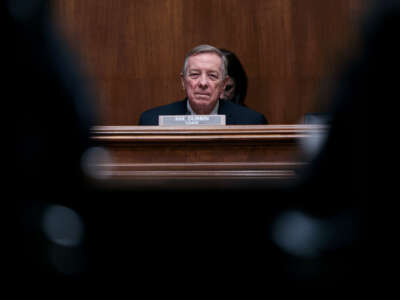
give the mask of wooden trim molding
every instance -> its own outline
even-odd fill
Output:
[[[255,182],[262,183],[292,180],[296,178],[296,170],[306,164],[299,148],[299,142],[314,134],[324,132],[327,127],[316,125],[249,125],[245,126],[200,126],[178,127],[140,126],[95,126],[92,131],[92,139],[96,147],[101,147],[107,155],[90,160],[90,169],[96,180],[105,183],[123,183],[128,186],[180,186],[190,182],[190,186],[202,184],[208,187],[221,184],[243,183],[250,184]]]
[[[172,141],[188,141],[211,140],[219,141],[234,140],[238,141],[243,140],[247,141],[256,140],[283,140],[296,139],[309,136],[310,134],[327,130],[326,126],[318,125],[245,125],[241,126],[233,125],[225,126],[201,126],[179,127],[141,126],[95,126],[92,130],[92,136],[94,140],[104,143],[108,141],[115,142],[161,141],[165,140]]]

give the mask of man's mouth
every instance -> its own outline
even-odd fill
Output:
[[[210,94],[208,93],[195,93],[195,96],[199,98],[209,98],[210,96]]]

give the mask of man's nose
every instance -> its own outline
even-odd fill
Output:
[[[207,88],[208,84],[208,80],[206,75],[204,74],[200,76],[199,79],[199,86],[202,88]]]

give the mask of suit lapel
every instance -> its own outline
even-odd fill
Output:
[[[182,102],[181,100],[181,104],[180,108],[181,112],[180,113],[181,115],[185,115],[189,114],[189,112],[187,107],[188,103],[187,105],[188,98],[185,98]]]
[[[229,110],[228,106],[226,104],[226,100],[221,100],[220,98],[219,103],[218,115],[219,114],[221,114],[226,116],[226,124],[230,124],[231,122],[232,114]]]

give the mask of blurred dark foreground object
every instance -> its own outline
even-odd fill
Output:
[[[56,28],[52,23],[50,2],[42,0],[1,1],[1,18],[5,25],[2,47],[4,51],[3,62],[5,76],[3,94],[4,111],[9,117],[7,124],[7,134],[11,134],[10,154],[6,156],[7,174],[5,207],[3,211],[7,221],[7,241],[6,246],[10,267],[7,271],[7,278],[10,282],[19,283],[21,287],[26,287],[30,284],[64,282],[67,277],[58,271],[51,262],[53,258],[60,262],[65,255],[64,266],[73,265],[67,261],[75,256],[79,258],[83,257],[83,247],[69,247],[69,242],[61,239],[57,236],[61,230],[77,225],[74,210],[78,210],[86,192],[81,163],[82,155],[90,146],[89,131],[94,122],[95,115],[91,102],[91,91],[82,71],[78,67],[78,62]],[[51,242],[50,235],[59,242]],[[54,229],[58,233],[54,237]]]
[[[10,259],[9,279],[23,286],[76,288],[81,287],[97,292],[104,287],[117,286],[126,287],[134,294],[144,290],[149,294],[173,292],[207,292],[214,288],[236,294],[240,292],[270,294],[272,289],[362,288],[363,279],[368,275],[363,262],[368,196],[367,185],[368,163],[366,127],[368,102],[382,96],[396,98],[391,69],[398,66],[398,49],[390,42],[399,28],[399,6],[384,2],[365,28],[360,55],[345,67],[332,98],[331,128],[317,155],[310,159],[310,167],[305,169],[298,184],[289,189],[268,189],[232,191],[204,190],[188,192],[93,190],[85,185],[81,162],[82,156],[90,146],[89,129],[94,122],[86,84],[65,46],[51,25],[47,1],[2,1],[1,14],[7,25],[5,51],[7,107],[14,119],[13,153],[7,190],[12,192],[12,199],[7,199],[13,211],[9,227],[10,240],[6,244]]]

